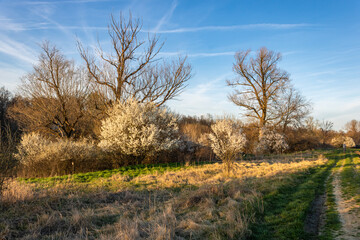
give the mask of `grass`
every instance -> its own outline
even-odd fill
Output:
[[[259,221],[259,215],[270,221],[268,235],[278,234],[285,229],[297,229],[313,196],[318,192],[314,189],[324,176],[329,165],[326,159],[311,160],[309,159],[292,161],[287,159],[267,160],[236,163],[230,178],[223,174],[223,165],[218,163],[199,166],[170,166],[151,171],[159,165],[152,168],[144,166],[92,173],[88,173],[89,178],[69,176],[41,179],[25,179],[8,182],[8,187],[3,195],[0,216],[0,238],[17,239],[242,239],[251,237],[252,226]],[[274,207],[273,216],[281,216],[283,220],[276,222],[276,218],[268,214],[269,210]],[[285,224],[277,233],[272,231],[273,227]],[[301,206],[300,210],[296,211],[297,206]]]
[[[335,239],[336,234],[335,233],[341,229],[341,223],[340,219],[339,214],[336,208],[336,204],[333,186],[332,184],[334,176],[332,174],[328,179],[326,183],[326,195],[327,193],[325,205],[326,206],[325,219],[325,223],[320,237],[318,237],[322,240],[330,240]]]
[[[83,183],[90,182],[96,180],[100,178],[109,178],[114,175],[118,175],[127,176],[131,178],[138,177],[136,176],[158,173],[163,173],[167,171],[176,171],[189,168],[190,166],[180,163],[165,163],[163,164],[148,164],[134,165],[122,167],[117,169],[98,171],[95,172],[81,173],[70,175],[57,176],[53,177],[39,178],[18,178],[18,180],[27,183],[42,183],[53,184],[61,182],[72,182]],[[199,166],[210,163],[206,162],[200,162],[195,165]]]
[[[355,157],[355,155],[353,154],[348,154],[347,158],[344,161],[343,171],[340,174],[341,179],[341,183],[343,194],[346,199],[353,198],[359,203],[360,201],[360,174],[358,168],[360,162],[359,157]]]
[[[310,239],[315,236],[308,235],[304,231],[304,223],[306,215],[311,206],[312,202],[317,195],[321,194],[324,190],[324,182],[327,177],[332,166],[334,166],[335,161],[331,159],[325,165],[307,169],[308,170],[293,174],[289,181],[283,184],[277,189],[273,191],[264,193],[264,213],[261,217],[261,220],[254,224],[252,228],[253,232],[252,239]]]

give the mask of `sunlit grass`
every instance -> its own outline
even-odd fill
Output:
[[[10,182],[3,196],[4,209],[0,214],[0,235],[12,238],[52,239],[74,239],[78,238],[99,239],[166,239],[182,238],[190,239],[237,239],[251,236],[250,226],[256,222],[268,203],[270,194],[279,194],[284,188],[297,186],[305,192],[314,185],[305,180],[323,170],[328,159],[320,158],[316,160],[288,161],[288,159],[245,162],[236,163],[229,177],[224,172],[223,164],[217,163],[198,166],[170,165],[146,167],[142,166],[68,176],[38,179],[23,179]],[[289,199],[291,204],[295,196],[302,196],[301,192]],[[298,212],[304,214],[306,203]],[[308,195],[306,199],[310,199],[313,195]]]

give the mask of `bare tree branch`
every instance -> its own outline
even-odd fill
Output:
[[[97,55],[91,54],[78,40],[78,47],[80,54],[84,61],[92,82],[103,86],[108,89],[111,94],[101,94],[108,97],[114,101],[123,101],[130,97],[142,102],[148,101],[155,102],[157,106],[161,106],[167,101],[177,96],[184,88],[186,83],[191,77],[191,66],[187,62],[187,58],[180,58],[176,61],[166,62],[159,64],[156,58],[163,45],[156,35],[150,36],[145,40],[141,40],[139,35],[142,25],[140,19],[132,19],[131,13],[127,20],[121,13],[118,21],[112,14],[108,30],[112,48],[110,52],[105,52],[99,43],[96,51]]]

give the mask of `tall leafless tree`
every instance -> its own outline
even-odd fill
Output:
[[[102,95],[107,96],[111,103],[118,100],[122,101],[129,98],[134,98],[141,102],[149,101],[154,102],[159,106],[163,105],[166,101],[175,97],[184,89],[186,83],[191,77],[191,73],[192,69],[186,58],[179,57],[176,61],[160,61],[157,57],[163,45],[156,36],[148,36],[147,40],[142,40],[140,36],[142,25],[140,19],[132,19],[131,13],[127,20],[121,13],[118,21],[112,14],[108,28],[108,32],[111,42],[111,51],[105,52],[99,42],[95,54],[84,48],[79,40],[78,47],[81,56],[84,60],[92,82],[96,83],[103,92]]]
[[[20,95],[14,105],[10,109],[10,115],[21,124],[24,129],[28,131],[40,131],[61,137],[71,138],[79,134],[80,128],[86,120],[87,115],[86,113],[87,109],[86,104],[88,99],[89,89],[88,81],[86,79],[86,71],[75,66],[74,62],[65,58],[58,48],[51,46],[48,42],[44,42],[41,46],[42,51],[39,57],[37,65],[34,66],[33,71],[23,77],[19,91]]]
[[[333,122],[329,121],[321,121],[323,122],[319,123],[320,137],[323,145],[326,144],[329,139],[330,138],[333,126]]]
[[[269,123],[276,126],[281,125],[284,131],[288,125],[298,123],[308,115],[310,111],[310,103],[296,90],[290,85],[289,73],[278,68],[277,64],[281,59],[281,54],[269,50],[264,47],[259,49],[254,57],[250,57],[250,50],[243,52],[238,52],[235,56],[235,62],[233,66],[233,70],[237,75],[236,79],[227,81],[228,85],[234,87],[235,91],[229,95],[229,99],[237,105],[245,109],[245,116],[257,121],[260,128],[266,127]]]
[[[353,119],[345,124],[345,127],[346,133],[349,137],[353,138],[353,139],[357,145],[360,143],[360,121]]]
[[[238,52],[235,56],[235,62],[233,66],[233,70],[237,74],[238,78],[227,81],[228,85],[236,88],[240,87],[240,89],[236,89],[229,97],[232,102],[246,110],[245,116],[257,120],[260,128],[264,127],[268,123],[279,119],[279,114],[276,107],[279,96],[289,82],[289,74],[286,72],[279,69],[277,65],[281,58],[280,54],[269,50],[264,47],[257,52],[255,57],[250,57],[250,50],[242,52]]]
[[[305,119],[309,116],[311,108],[311,103],[304,98],[293,86],[289,86],[279,98],[277,101],[276,107],[278,114],[279,118],[277,123],[281,126],[283,132],[285,132],[288,126],[296,127],[300,127]]]

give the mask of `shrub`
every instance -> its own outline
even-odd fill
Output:
[[[22,173],[19,175],[28,176],[48,176],[65,174],[77,172],[92,171],[105,167],[100,167],[97,161],[99,155],[96,146],[90,142],[84,140],[80,141],[74,141],[66,139],[57,139],[55,142],[37,133],[24,134],[17,148],[18,152],[15,156],[20,162]]]
[[[102,121],[101,136],[100,147],[109,152],[119,153],[130,157],[134,157],[136,163],[142,162],[144,160],[148,160],[156,154],[160,152],[174,149],[178,144],[178,128],[175,117],[163,108],[159,108],[153,103],[140,103],[135,100],[131,99],[123,103],[119,102],[107,111],[109,117]]]
[[[347,147],[355,147],[355,143],[353,139],[351,137],[345,136],[338,136],[334,137],[331,141],[331,145],[335,147],[342,147],[344,143],[346,146]]]
[[[268,129],[262,128],[261,131],[259,142],[257,146],[256,151],[258,153],[280,153],[287,149],[288,149],[288,145],[286,141],[284,136],[274,131]]]
[[[216,155],[225,163],[225,169],[228,175],[231,169],[232,164],[236,158],[243,150],[245,146],[246,142],[245,135],[241,133],[241,131],[232,120],[224,119],[226,120],[221,120],[216,122],[215,124],[211,125],[212,133],[208,134],[211,146],[211,147]]]

